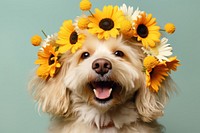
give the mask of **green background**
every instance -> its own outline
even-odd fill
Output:
[[[62,23],[66,19],[74,19],[76,16],[81,14],[79,7],[79,0],[0,0],[0,66],[0,133],[45,133],[48,126],[49,118],[46,114],[38,113],[37,104],[32,99],[27,89],[27,85],[34,68],[35,68],[34,62],[37,58],[37,53],[38,47],[33,47],[30,43],[30,37],[33,35],[38,34],[42,36],[41,30],[43,29],[48,35],[58,31]],[[178,91],[179,93],[173,96],[167,105],[165,111],[165,116],[158,120],[166,127],[166,133],[196,133],[200,132],[200,90],[199,86],[200,80],[199,75],[200,73],[199,68],[200,30],[200,7],[199,9],[200,1],[198,0],[91,0],[93,4],[93,9],[97,7],[101,9],[105,4],[121,5],[123,3],[133,6],[135,8],[140,7],[140,9],[153,14],[157,19],[158,24],[161,26],[168,22],[173,22],[177,28],[175,34],[168,36],[169,40],[173,47],[174,53],[181,61],[181,65],[177,72],[173,73],[172,76],[178,86]]]

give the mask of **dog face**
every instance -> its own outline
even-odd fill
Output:
[[[78,96],[82,98],[83,102],[86,102],[90,105],[94,106],[102,111],[105,111],[119,104],[122,104],[132,97],[134,93],[140,88],[142,83],[139,81],[144,81],[144,76],[142,73],[142,66],[141,57],[138,50],[137,45],[135,49],[133,45],[127,42],[123,42],[123,38],[119,37],[118,39],[100,40],[90,35],[84,43],[82,48],[70,58],[70,65],[68,69],[64,78],[64,84],[74,93]]]

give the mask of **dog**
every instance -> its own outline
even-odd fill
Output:
[[[170,94],[174,89],[174,84],[169,75],[162,83],[161,88],[158,93],[153,92],[149,89],[146,88],[145,72],[142,72],[144,55],[142,50],[140,42],[134,41],[130,41],[122,36],[118,36],[117,38],[111,38],[108,40],[99,40],[98,38],[91,34],[86,33],[86,39],[84,42],[82,47],[75,53],[66,52],[59,60],[61,62],[62,66],[54,78],[49,78],[48,80],[44,80],[37,76],[34,77],[30,83],[29,87],[35,99],[38,103],[40,108],[45,112],[49,113],[52,117],[52,121],[49,129],[49,133],[159,133],[163,132],[163,127],[155,120],[163,115],[164,106],[168,100]]]

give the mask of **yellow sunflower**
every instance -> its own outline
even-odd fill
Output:
[[[55,42],[58,43],[60,45],[59,48],[59,52],[63,53],[67,51],[67,50],[71,50],[72,53],[75,53],[80,47],[81,49],[82,43],[83,43],[85,39],[85,35],[81,34],[79,34],[73,29],[75,28],[72,23],[72,20],[66,20],[68,21],[64,21],[64,22],[58,33],[58,40]]]
[[[58,61],[58,53],[59,55],[58,51],[55,51],[55,48],[51,45],[47,45],[45,48],[44,46],[42,51],[41,49],[38,53],[38,58],[35,62],[35,64],[36,64],[40,65],[37,70],[37,72],[36,72],[39,77],[46,79],[50,76],[50,77],[54,77],[54,73],[55,74],[57,69],[61,67],[61,65]]]
[[[138,38],[137,39],[138,41],[142,41],[143,46],[146,47],[150,46],[151,47],[155,47],[156,42],[159,42],[160,40],[160,35],[161,37],[160,31],[159,33],[160,27],[158,26],[156,26],[156,18],[152,18],[152,14],[145,15],[147,14],[144,12],[143,12],[139,15],[141,16],[136,19],[138,20],[134,20],[134,25],[135,31],[134,36]]]
[[[177,67],[180,65],[179,62],[176,57],[171,57],[166,61],[159,62],[154,56],[148,56],[144,59],[143,64],[145,69],[146,77],[146,87],[155,92],[158,92],[162,82],[168,75],[171,71],[171,70],[176,71]]]
[[[104,6],[103,11],[100,11],[100,10],[96,8],[95,10],[95,14],[89,17],[90,22],[88,26],[89,28],[89,32],[97,35],[99,39],[104,39],[108,40],[111,36],[112,37],[116,38],[119,33],[120,25],[121,23],[125,18],[122,11],[120,10],[118,10],[118,6],[114,6],[114,7],[110,5],[108,6]]]
[[[154,92],[158,92],[162,82],[168,75],[168,72],[169,70],[166,65],[165,62],[159,62],[155,57],[151,56],[147,56],[144,60],[143,64],[144,64],[146,76],[146,84],[147,88],[148,88]]]

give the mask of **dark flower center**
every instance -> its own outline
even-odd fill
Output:
[[[148,29],[144,24],[140,24],[137,28],[137,33],[140,37],[145,38],[147,37],[149,32],[148,33]]]
[[[155,72],[155,68],[152,68],[151,72],[149,73],[151,78],[152,79]]]
[[[70,43],[72,44],[76,44],[77,40],[78,40],[78,36],[77,31],[76,33],[75,31],[71,33],[70,38]]]
[[[50,65],[54,64],[55,60],[54,62],[54,59],[51,58],[55,57],[52,53],[49,58],[48,63]]]
[[[106,31],[110,30],[114,27],[114,23],[112,19],[108,18],[105,18],[101,20],[99,24],[99,27],[102,29]]]

